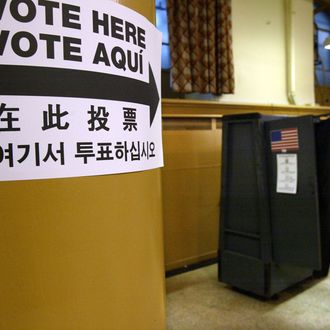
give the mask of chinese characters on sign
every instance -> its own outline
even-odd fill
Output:
[[[15,112],[20,110],[17,108],[7,108],[5,103],[1,103],[0,106],[0,124],[2,124],[2,128],[0,125],[0,131],[4,132],[7,131],[20,131],[20,128],[16,127],[13,126],[14,122],[16,122],[20,120],[16,117],[13,117]]]
[[[22,101],[26,98],[10,96],[10,103],[0,103],[0,134],[2,138],[0,142],[0,169],[6,169],[15,173],[27,169],[36,175],[38,171],[49,169],[55,174],[65,172],[67,176],[74,176],[78,168],[81,173],[105,173],[114,166],[125,170],[135,163],[137,169],[147,162],[155,160],[160,147],[156,139],[142,136],[140,132],[147,130],[150,126],[149,117],[142,114],[148,113],[146,105],[125,106],[124,103],[109,101],[97,100],[91,103],[89,99],[81,100],[78,108],[74,99],[68,99],[58,103],[58,98],[35,98],[33,103],[26,105]],[[33,108],[33,117],[29,114]],[[47,103],[50,99],[54,103]]]
[[[130,141],[114,141],[110,140],[99,142],[90,141],[79,141],[75,142],[75,152],[73,156],[82,159],[84,164],[87,164],[89,158],[93,158],[97,161],[104,161],[121,160],[126,162],[131,161],[138,161],[155,157],[155,143],[151,141],[140,141],[136,140]],[[15,144],[11,143],[5,144],[0,143],[0,164],[7,159],[9,167],[20,166],[28,157],[33,159],[35,166],[41,166],[43,162],[51,161],[56,162],[58,161],[60,165],[65,165],[65,157],[64,142],[62,141],[57,145],[50,143],[37,142],[29,144]],[[70,124],[65,118],[70,112],[61,110],[60,104],[48,104],[48,111],[42,111],[41,126],[41,131],[50,130],[69,130]],[[102,130],[109,131],[111,123],[108,123],[110,111],[109,113],[104,106],[97,106],[91,105],[89,110],[86,111],[88,119],[85,124],[86,128],[90,131],[97,131]],[[19,117],[13,117],[14,112],[19,113],[20,108],[8,108],[3,102],[0,106],[0,131],[7,132],[11,132],[20,131],[19,122]],[[136,109],[123,107],[123,114],[122,131],[137,131]],[[12,126],[15,121],[17,126]],[[82,121],[79,125],[83,126]]]

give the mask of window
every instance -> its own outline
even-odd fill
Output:
[[[330,13],[323,11],[319,11],[315,16],[315,30],[316,28],[315,35],[315,71],[316,85],[321,86],[330,86],[330,51],[325,49],[323,45],[326,38],[330,36]]]
[[[196,3],[172,0],[155,0],[156,8],[156,26],[163,33],[162,46],[162,97],[169,98],[186,98],[212,100],[225,93],[233,93],[234,85],[231,28],[231,7],[230,0],[214,2],[210,0]],[[224,42],[218,43],[220,37]],[[170,55],[170,42],[172,51]],[[168,33],[171,32],[171,39]],[[183,39],[183,35],[188,37]]]
[[[156,24],[157,28],[161,31],[163,35],[162,38],[162,59],[161,61],[162,69],[169,70],[171,65],[170,55],[170,51],[169,38],[168,27],[167,6],[167,1],[165,0],[156,0]]]

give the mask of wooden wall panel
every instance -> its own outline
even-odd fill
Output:
[[[219,208],[220,194],[220,158],[221,130],[216,124],[216,120],[210,118],[204,119],[184,118],[184,120],[169,120],[165,118],[163,134],[165,166],[162,171],[163,212],[164,224],[165,254],[165,265],[167,270],[215,257],[217,252],[218,238]]]

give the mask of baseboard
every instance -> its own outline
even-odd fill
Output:
[[[177,275],[194,270],[217,263],[218,261],[218,259],[217,258],[213,258],[211,259],[205,260],[195,263],[183,266],[183,267],[178,268],[166,271],[165,274],[166,278]]]

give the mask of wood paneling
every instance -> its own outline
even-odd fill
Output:
[[[211,118],[185,118],[181,120],[177,118],[165,118],[163,122],[164,128],[163,132],[164,154],[165,166],[162,171],[163,212],[164,224],[165,252],[165,262],[167,270],[215,257],[217,252],[220,191],[220,160],[221,130],[216,124],[216,120]]]

